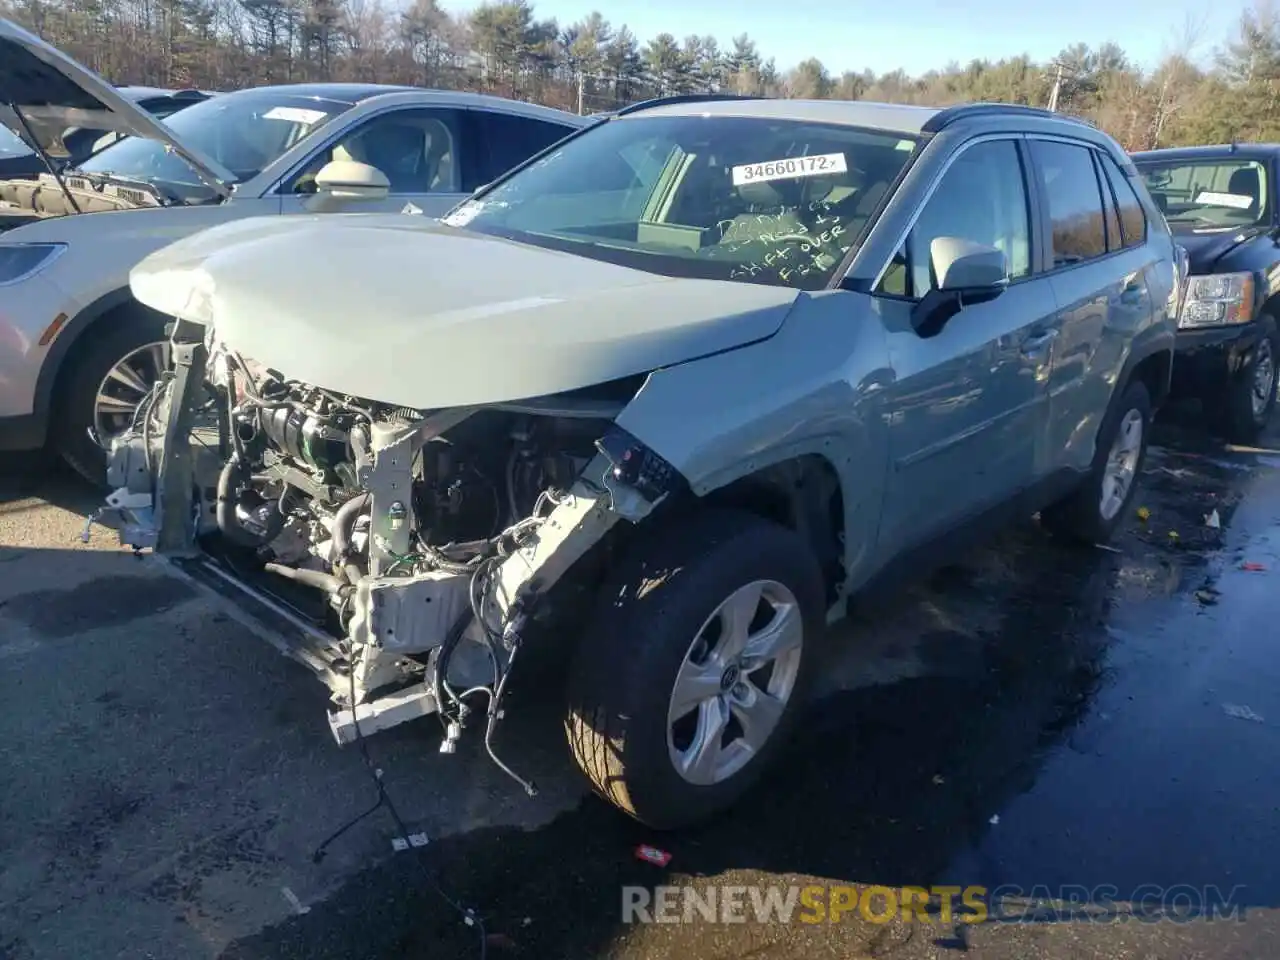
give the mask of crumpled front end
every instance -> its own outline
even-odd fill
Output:
[[[221,347],[212,328],[178,321],[173,334],[174,368],[141,406],[134,427],[114,442],[109,461],[109,511],[115,514],[123,544],[152,549],[280,627],[293,653],[322,676],[332,693],[331,727],[339,743],[425,714],[439,713],[447,731],[441,749],[451,751],[479,695],[487,695],[486,744],[497,717],[507,675],[525,637],[541,621],[551,622],[591,578],[593,565],[618,526],[629,527],[684,487],[681,476],[612,422],[643,381],[641,376],[537,400],[428,410],[398,407],[292,380]]]

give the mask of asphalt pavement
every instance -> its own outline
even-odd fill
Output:
[[[498,747],[541,791],[530,800],[466,737],[456,756],[439,754],[440,726],[429,719],[369,738],[370,756],[406,829],[429,837],[426,847],[395,853],[396,823],[384,804],[314,856],[324,839],[379,800],[360,751],[334,745],[324,720],[325,690],[220,605],[152,560],[134,557],[99,527],[88,545],[78,539],[95,497],[64,471],[10,460],[0,483],[0,913],[0,960],[128,958],[250,960],[480,957],[482,935],[489,958],[946,958],[1268,958],[1280,955],[1280,667],[1273,651],[1280,635],[1280,435],[1249,449],[1224,449],[1177,415],[1159,426],[1134,514],[1113,550],[1062,548],[1028,521],[900,595],[871,597],[826,639],[824,682],[782,767],[733,813],[702,829],[654,835],[586,794],[563,747],[557,708],[558,664],[536,664],[514,683]],[[865,899],[836,922],[624,923],[625,888],[695,890],[822,888],[846,897],[918,887],[980,888],[986,922],[867,909]],[[665,867],[636,858],[641,842],[671,854]],[[1220,909],[1213,920],[1175,909],[1209,903]],[[1135,905],[1140,891],[1161,909],[1142,915]],[[480,919],[467,925],[445,896]],[[1088,900],[1064,910],[1064,890]]]

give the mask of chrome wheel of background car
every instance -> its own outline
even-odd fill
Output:
[[[1107,520],[1114,518],[1123,507],[1136,475],[1138,462],[1141,454],[1144,428],[1144,418],[1142,412],[1136,409],[1130,409],[1122,420],[1112,445],[1103,474],[1100,509],[1102,517]]]
[[[802,613],[794,594],[783,584],[771,580],[750,582],[727,597],[706,621],[686,653],[675,682],[668,710],[668,745],[672,762],[683,779],[695,785],[707,786],[723,782],[738,772],[758,753],[776,729],[797,683],[804,639]]]
[[[1259,419],[1266,413],[1268,405],[1277,388],[1275,360],[1270,339],[1265,336],[1259,340],[1256,350],[1251,400],[1254,417]]]
[[[123,432],[131,425],[139,404],[170,364],[170,344],[166,341],[145,344],[132,351],[111,367],[99,385],[94,400],[93,426],[97,441],[104,447],[108,447],[112,438]]]

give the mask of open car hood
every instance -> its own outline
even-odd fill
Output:
[[[150,255],[131,270],[131,291],[139,301],[163,313],[213,327],[213,340],[287,377],[353,396],[419,409],[515,401],[579,389],[724,351],[773,336],[800,294],[788,288],[725,281],[670,278],[593,259],[468,232],[409,215],[325,214],[243,219],[199,232]]]
[[[13,22],[0,17],[0,122],[31,146],[58,160],[68,154],[61,140],[64,130],[73,127],[100,129],[162,141],[185,159],[211,187],[225,197],[230,195],[235,175],[201,152],[184,144],[160,121],[127,99],[103,78]]]

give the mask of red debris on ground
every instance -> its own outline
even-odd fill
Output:
[[[651,846],[641,844],[636,848],[635,854],[638,859],[660,866],[666,866],[673,857],[670,853]]]

